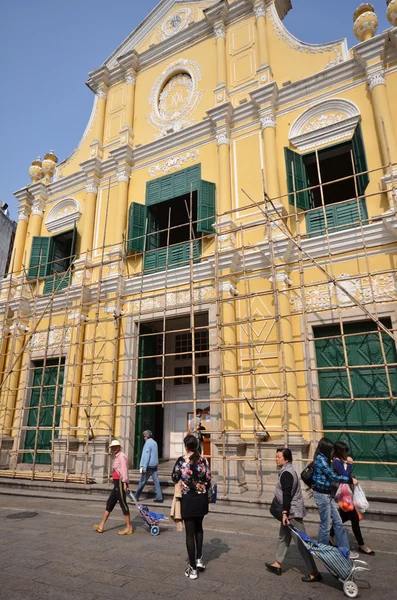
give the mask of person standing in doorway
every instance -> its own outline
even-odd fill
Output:
[[[211,475],[207,459],[199,454],[197,437],[188,435],[184,438],[185,454],[177,459],[172,474],[172,479],[175,484],[181,481],[182,487],[181,512],[186,532],[186,543],[189,560],[189,565],[185,571],[185,575],[191,579],[198,579],[198,570],[205,570],[202,553],[203,543],[203,520],[208,511],[208,492],[211,482]]]
[[[276,452],[276,464],[280,471],[275,490],[275,498],[277,502],[282,508],[282,521],[280,527],[279,540],[276,555],[276,560],[272,563],[265,563],[266,568],[271,572],[277,575],[281,576],[281,566],[293,538],[295,542],[308,571],[308,575],[303,577],[301,581],[311,583],[321,581],[322,577],[318,571],[312,556],[306,549],[299,537],[295,532],[288,527],[291,523],[296,530],[306,533],[303,519],[306,514],[299,478],[292,465],[292,451],[288,448],[279,448]]]
[[[103,533],[105,524],[118,501],[125,519],[126,527],[124,530],[117,532],[121,535],[129,535],[133,533],[133,529],[130,517],[129,508],[126,499],[126,493],[128,489],[128,460],[126,456],[121,450],[121,446],[119,440],[113,440],[109,447],[114,457],[112,478],[113,482],[113,489],[107,501],[106,508],[102,520],[98,525],[94,525],[94,530],[99,533]]]
[[[196,408],[196,415],[191,417],[189,421],[189,429],[188,433],[192,435],[197,438],[198,444],[198,450],[201,455],[202,450],[202,447],[201,447],[203,439],[202,432],[206,428],[202,426],[202,422],[203,410],[200,408]]]
[[[155,487],[156,495],[154,502],[163,503],[163,498],[160,484],[158,476],[158,466],[159,462],[158,457],[158,447],[157,442],[153,439],[151,430],[144,430],[143,435],[145,442],[142,452],[140,464],[141,476],[135,495],[136,500],[138,501],[145,486],[150,477],[152,477]]]

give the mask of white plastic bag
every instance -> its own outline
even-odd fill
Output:
[[[363,513],[369,508],[369,503],[360,485],[358,483],[354,488],[353,497],[353,501],[355,506],[357,510]]]

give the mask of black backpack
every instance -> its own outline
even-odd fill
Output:
[[[301,476],[302,481],[310,488],[312,488],[313,484],[314,466],[314,461],[310,463],[309,463],[306,468],[302,471]]]

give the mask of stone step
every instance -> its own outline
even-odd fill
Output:
[[[0,483],[0,495],[7,496],[46,497],[103,503],[111,488],[111,484],[94,484],[90,485],[52,482],[32,481],[1,478]],[[216,504],[211,506],[211,510],[222,514],[246,516],[255,516],[263,518],[270,518],[269,508],[273,497],[273,486],[268,485],[263,487],[263,492],[259,498],[248,492],[244,494],[223,496],[221,486],[218,486],[218,500]],[[392,531],[397,531],[397,489],[394,493],[388,492],[388,496],[384,496],[380,499],[375,495],[367,494],[370,506],[364,517],[366,526],[372,523],[374,527],[378,526],[383,529],[389,527]],[[161,507],[170,508],[173,496],[174,487],[169,478],[160,477],[165,502]],[[307,518],[309,522],[318,522],[318,511],[313,499],[306,494],[305,503],[308,513]],[[159,505],[152,502],[155,496],[153,483],[149,481],[141,497],[142,502],[159,509]],[[133,491],[139,480],[139,471],[129,485]]]

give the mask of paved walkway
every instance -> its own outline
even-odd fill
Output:
[[[326,572],[322,583],[302,584],[303,564],[292,544],[280,578],[265,571],[264,561],[273,559],[277,540],[277,523],[272,519],[210,514],[205,520],[205,534],[204,557],[208,567],[196,582],[185,578],[186,554],[183,533],[178,533],[172,525],[162,524],[162,534],[155,539],[146,531],[140,518],[134,514],[135,535],[120,537],[116,533],[124,524],[118,506],[108,522],[108,529],[101,535],[94,532],[91,526],[100,520],[102,509],[97,503],[63,500],[3,496],[0,511],[0,600],[134,600],[150,600],[170,598],[196,600],[304,600],[330,600],[343,598],[342,585]],[[366,540],[376,551],[376,556],[369,558],[371,572],[362,574],[358,581],[361,598],[371,600],[391,600],[396,598],[396,584],[397,534],[371,528],[367,531]],[[25,519],[9,519],[9,515],[21,511],[38,512],[36,517]],[[315,535],[317,530],[309,525],[309,533]]]

